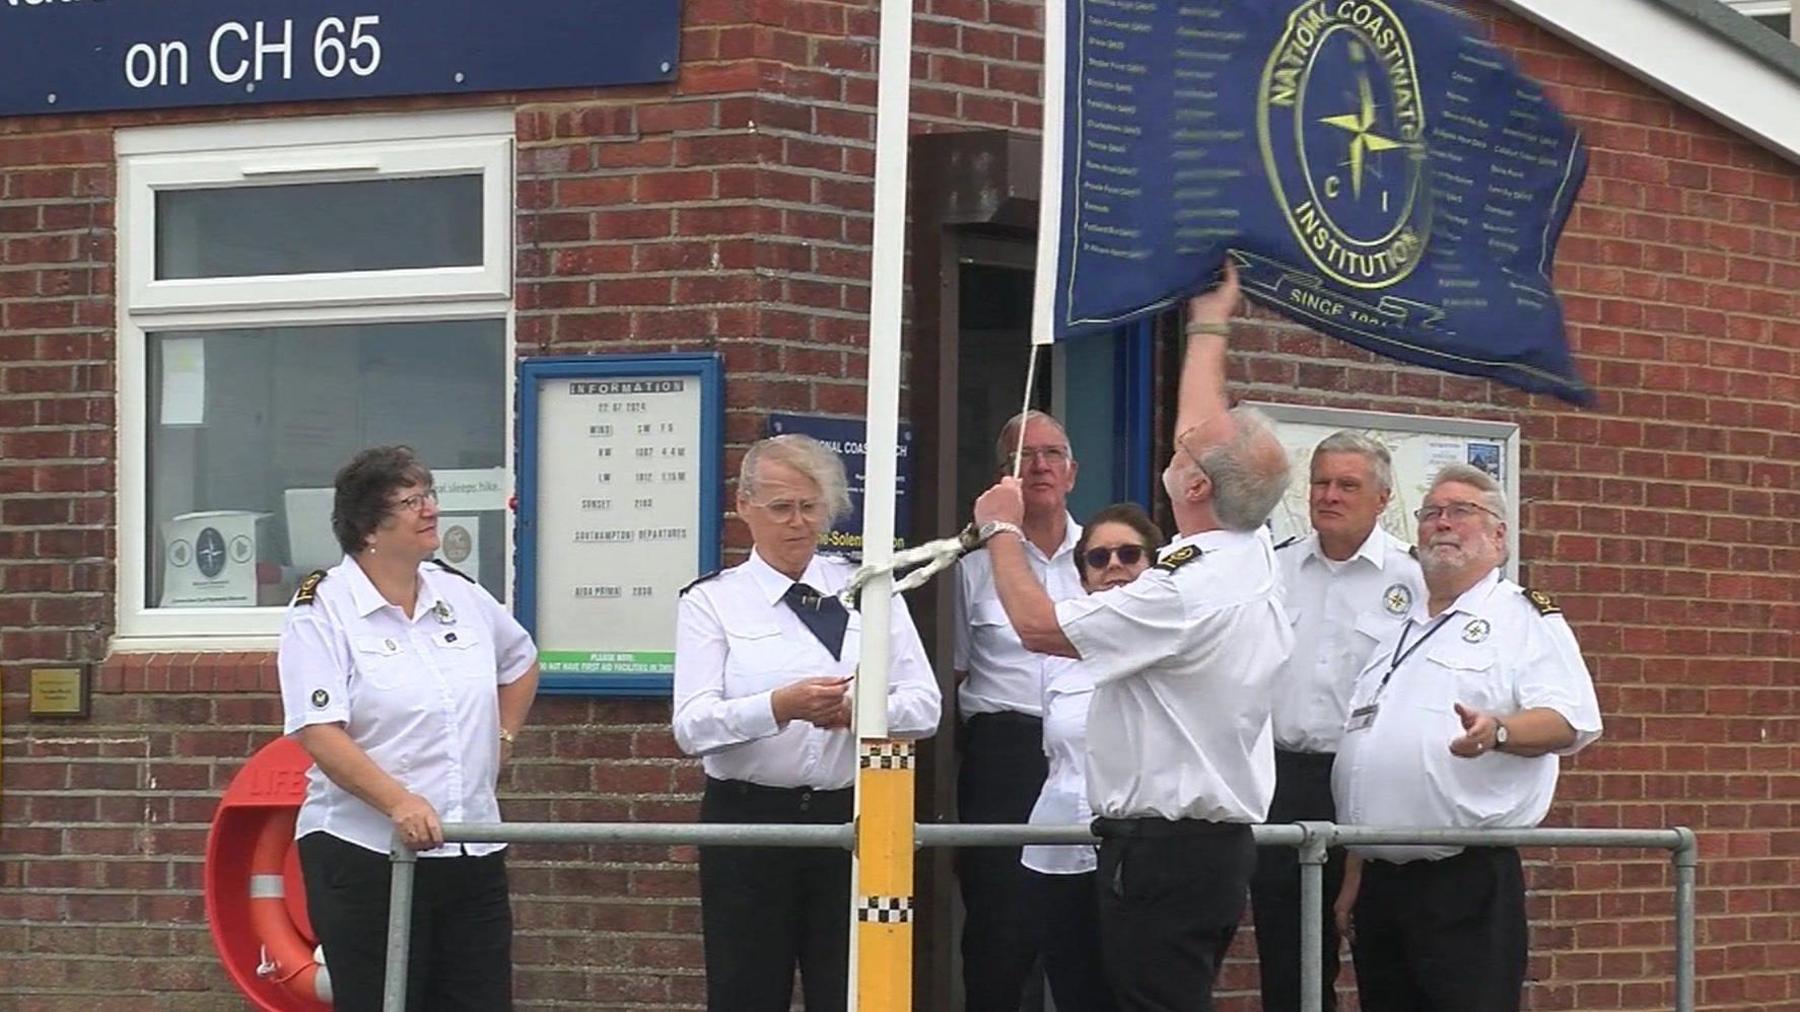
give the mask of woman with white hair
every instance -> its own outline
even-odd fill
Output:
[[[837,599],[855,568],[844,560],[816,554],[820,538],[850,506],[844,470],[836,454],[808,436],[789,434],[758,441],[741,464],[736,511],[749,528],[754,545],[746,562],[699,580],[684,590],[678,610],[672,729],[682,750],[702,758],[707,777],[700,814],[703,822],[843,824],[852,820],[856,744],[852,728],[854,675],[860,652],[861,616]],[[796,964],[808,1012],[845,1008],[847,996],[850,883],[850,855],[835,849],[701,847],[700,856],[702,916],[709,1010],[788,1010]],[[904,602],[896,594],[891,607],[888,723],[891,736],[916,739],[935,732],[941,711],[938,686]]]

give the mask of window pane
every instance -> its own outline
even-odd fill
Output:
[[[160,280],[472,266],[482,263],[482,177],[476,174],[428,178],[160,191],[156,194],[157,248],[155,277]]]
[[[433,471],[441,495],[440,554],[504,600],[504,514],[511,483],[504,477],[506,376],[504,320],[156,332],[149,335],[146,603],[153,607],[285,606],[304,573],[338,563],[343,554],[330,530],[333,477],[355,452],[369,446],[404,442],[414,447]]]

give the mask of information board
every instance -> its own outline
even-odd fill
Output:
[[[537,641],[545,691],[634,694],[666,692],[672,677],[678,592],[698,575],[718,568],[722,421],[720,366],[715,354],[526,359],[521,366],[519,618]]]
[[[353,5],[327,5],[307,0],[8,0],[0,5],[0,116],[405,95],[448,94],[592,86],[673,80],[677,72],[680,0],[359,0]]]
[[[1278,422],[1278,433],[1292,464],[1292,479],[1288,493],[1270,517],[1274,541],[1311,534],[1308,508],[1311,454],[1319,442],[1336,431],[1349,430],[1369,436],[1387,448],[1392,457],[1395,487],[1380,524],[1408,545],[1416,542],[1417,524],[1412,514],[1420,505],[1435,473],[1448,463],[1472,464],[1492,475],[1505,491],[1508,504],[1507,528],[1510,556],[1506,569],[1509,577],[1517,579],[1519,534],[1518,481],[1519,427],[1509,423],[1265,403],[1255,405]]]

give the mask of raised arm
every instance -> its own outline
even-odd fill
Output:
[[[1180,378],[1175,433],[1178,441],[1191,431],[1225,415],[1229,407],[1225,392],[1225,351],[1229,320],[1240,304],[1241,298],[1235,262],[1227,257],[1222,282],[1212,290],[1189,300],[1185,325],[1186,349]]]

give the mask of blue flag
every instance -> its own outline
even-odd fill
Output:
[[[1167,307],[1211,285],[1228,248],[1236,254],[1246,295],[1324,333],[1393,358],[1585,402],[1589,396],[1567,351],[1561,309],[1550,280],[1555,245],[1586,172],[1586,148],[1543,92],[1477,31],[1480,24],[1429,0],[1068,0],[1063,194],[1056,308],[1058,337],[1105,329]]]

